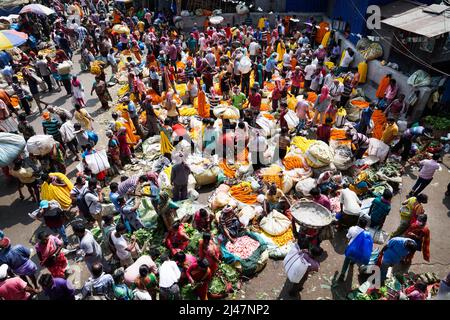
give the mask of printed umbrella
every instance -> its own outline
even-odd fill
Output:
[[[13,30],[1,30],[0,33],[0,50],[11,49],[11,48],[19,46],[23,44],[27,41],[28,37],[27,33],[20,32]]]
[[[52,9],[40,4],[30,4],[25,6],[20,10],[19,14],[29,13],[33,13],[39,15],[49,15],[57,13]]]

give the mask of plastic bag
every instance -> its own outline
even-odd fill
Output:
[[[295,190],[300,193],[301,193],[305,196],[309,196],[310,194],[310,190],[315,187],[317,186],[316,181],[314,178],[308,178],[298,182],[295,187]]]
[[[348,245],[345,251],[345,256],[349,258],[354,262],[358,264],[364,264],[362,265],[368,264],[370,259],[373,247],[373,240],[371,235],[368,231],[363,231]]]
[[[329,182],[331,179],[333,172],[331,171],[326,171],[322,173],[321,173],[318,179],[317,178],[317,183],[318,185]]]
[[[217,193],[216,193],[211,204],[211,208],[214,210],[216,210],[225,207],[231,200],[232,199],[227,193],[223,192],[219,192]]]
[[[307,270],[310,265],[304,257],[298,246],[298,244],[294,244],[289,251],[283,261],[285,273],[286,273],[289,280],[293,283],[299,283],[305,274]]]
[[[256,121],[256,122],[261,128],[261,129],[266,137],[269,136],[271,136],[273,131],[275,128],[275,122],[266,118],[263,116],[259,116]]]
[[[292,178],[288,175],[284,175],[283,177],[282,184],[282,191],[286,194],[290,192],[294,185],[294,182]]]
[[[129,285],[133,284],[135,280],[139,275],[139,269],[143,264],[147,265],[150,269],[151,272],[157,272],[157,267],[155,263],[150,256],[146,255],[142,255],[144,256],[139,257],[134,263],[125,270],[124,279],[125,279],[125,283]]]
[[[14,161],[25,148],[26,142],[22,136],[20,135],[9,133],[0,132],[0,167],[8,166]]]
[[[285,118],[286,121],[289,128],[290,129],[296,128],[298,126],[299,120],[298,116],[297,115],[294,111],[290,110],[288,110],[284,118]]]
[[[360,51],[360,52],[364,58],[364,59],[368,61],[376,59],[383,56],[383,49],[379,43],[375,42],[372,42],[367,49]]]
[[[248,56],[243,56],[239,61],[238,69],[242,74],[246,74],[246,73],[250,72],[252,65],[252,63]]]
[[[52,149],[55,144],[55,141],[51,135],[37,135],[30,137],[27,142],[27,151],[32,154],[34,155],[38,155],[43,156],[48,154]]]
[[[375,138],[370,138],[369,141],[368,155],[371,156],[375,156],[381,161],[383,161],[387,156],[390,150],[390,147],[382,141]]]
[[[244,4],[246,3],[241,3],[236,6],[236,10],[237,14],[242,15],[244,15],[248,13],[249,12],[249,8]]]
[[[408,78],[407,83],[412,86],[415,87],[429,86],[431,83],[431,77],[429,74],[422,70],[418,70],[415,72]]]
[[[95,153],[85,156],[85,160],[88,166],[92,171],[93,174],[97,174],[110,168],[110,166],[107,155],[106,150],[100,150]]]
[[[198,174],[194,174],[194,176],[198,185],[201,186],[212,184],[217,182],[217,179],[220,172],[220,170],[217,166],[212,168],[206,169],[202,172]]]
[[[247,205],[243,207],[243,208],[239,213],[239,221],[246,227],[249,223],[256,215],[257,214],[255,209],[251,206]]]
[[[59,75],[66,75],[70,73],[72,68],[72,62],[71,62],[67,60],[61,63],[57,66],[57,71]]]
[[[289,229],[291,225],[291,221],[286,216],[279,212],[274,209],[270,214],[263,218],[260,223],[260,227],[267,233],[274,236],[282,235]]]

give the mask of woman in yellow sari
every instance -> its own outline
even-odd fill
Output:
[[[133,132],[135,132],[135,128],[132,121],[131,120],[127,111],[127,108],[123,104],[119,104],[121,105],[118,105],[116,111],[112,115],[114,122],[116,133],[121,127],[125,127],[126,131],[127,141],[129,144],[134,145],[140,140],[140,137]]]
[[[286,52],[286,46],[282,39],[280,40],[277,46],[278,62],[282,62],[283,57]]]
[[[43,174],[42,177],[43,183],[41,186],[41,191],[40,196],[42,200],[48,200],[46,201],[54,200],[58,202],[63,210],[67,210],[71,207],[72,203],[70,192],[73,188],[72,182],[64,174],[55,172],[56,173]]]

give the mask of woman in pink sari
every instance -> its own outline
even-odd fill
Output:
[[[75,100],[75,103],[80,105],[80,106],[84,107],[86,106],[85,101],[84,89],[81,84],[81,83],[77,77],[75,76],[74,75],[71,81],[72,89],[72,93]]]
[[[47,267],[52,276],[58,278],[65,278],[68,264],[67,260],[65,256],[61,251],[63,247],[63,243],[58,237],[51,235],[44,231],[41,231],[37,237],[39,241],[35,246],[36,251],[41,265]]]

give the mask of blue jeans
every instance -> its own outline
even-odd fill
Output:
[[[58,233],[61,237],[63,241],[64,245],[68,245],[69,243],[68,237],[67,237],[64,225],[62,225],[58,228],[50,228],[53,232]]]
[[[304,119],[299,119],[299,122],[296,129],[297,133],[298,133],[304,129],[306,122],[306,120]]]

